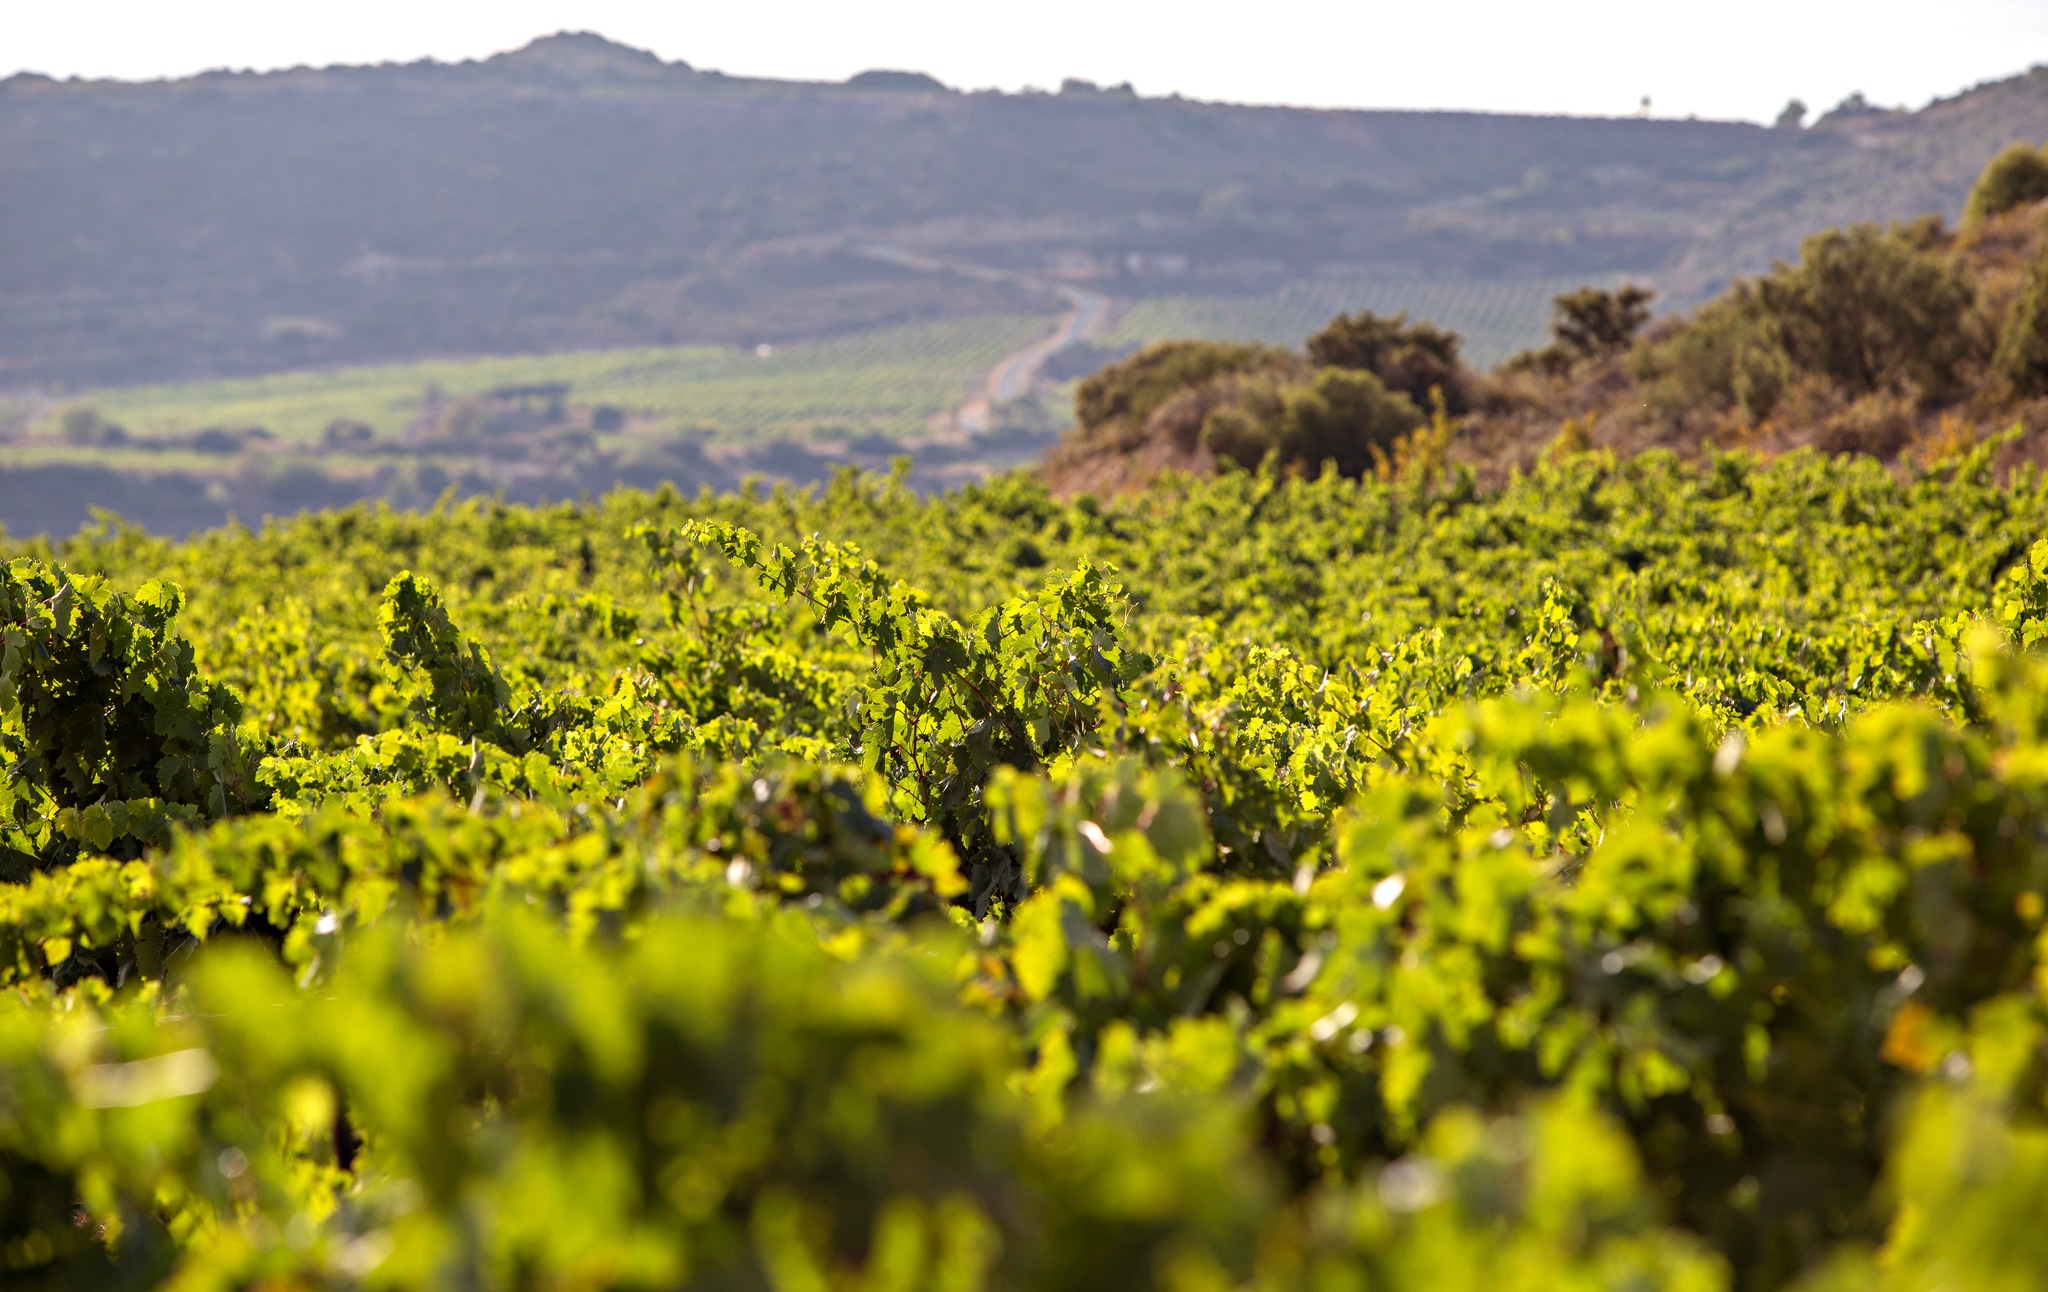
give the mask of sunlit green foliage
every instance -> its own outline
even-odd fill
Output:
[[[250,755],[235,731],[241,705],[230,689],[195,672],[192,648],[174,629],[184,596],[176,586],[152,579],[128,597],[96,578],[74,579],[37,561],[22,560],[0,569],[0,747],[8,761],[4,854],[0,862],[12,879],[70,859],[80,847],[130,856],[144,844],[167,841],[172,824],[245,809],[265,796],[250,776]]]
[[[633,1287],[923,1289],[1715,1289],[2038,1285],[2048,1048],[2048,485],[1993,475],[1991,443],[1908,477],[1866,462],[1566,454],[1489,496],[1456,471],[1373,482],[1235,472],[1063,504],[1021,476],[923,500],[895,480],[844,476],[817,493],[633,494],[539,511],[476,502],[418,516],[365,508],[173,544],[109,526],[7,566],[5,733],[18,859],[0,887],[0,1267],[8,1287]]]

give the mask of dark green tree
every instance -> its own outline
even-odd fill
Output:
[[[1632,284],[1613,291],[1590,286],[1553,298],[1552,344],[1539,350],[1524,352],[1509,360],[1509,369],[1564,375],[1585,361],[1625,352],[1650,318],[1649,302],[1656,296],[1651,290]]]
[[[1596,358],[1626,350],[1650,317],[1649,303],[1655,298],[1655,292],[1631,283],[1613,291],[1587,287],[1555,298],[1552,331],[1555,348],[1573,359]]]
[[[1309,358],[1319,367],[1346,369],[1373,374],[1389,390],[1403,395],[1417,407],[1429,405],[1432,390],[1440,390],[1451,413],[1460,413],[1469,405],[1465,376],[1459,355],[1460,337],[1427,321],[1409,323],[1405,311],[1386,318],[1362,311],[1338,316],[1306,342]]]
[[[59,430],[69,443],[85,446],[119,446],[127,441],[128,435],[124,428],[108,420],[98,409],[88,405],[73,405],[63,411],[59,419]]]

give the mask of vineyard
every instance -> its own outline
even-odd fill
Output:
[[[1367,481],[1236,470],[1064,503],[1019,474],[925,498],[896,478],[844,473],[820,491],[630,492],[548,509],[476,501],[410,514],[367,505],[171,542],[107,523],[62,543],[17,543],[0,575],[0,1279],[9,1288],[1238,1289],[2026,1289],[2048,1269],[2048,618],[2048,480],[1983,443],[1910,468],[1818,455],[1555,453],[1496,492],[1428,461]]]
[[[952,408],[995,361],[1044,330],[1045,320],[1024,316],[992,315],[880,329],[757,352],[729,347],[662,347],[424,362],[88,392],[77,397],[143,439],[213,427],[261,426],[286,443],[315,445],[336,418],[360,423],[380,437],[395,437],[420,415],[423,390],[447,397],[482,394],[501,386],[566,382],[578,403],[615,405],[673,428],[710,430],[717,438],[748,442],[830,434],[919,435],[932,415]]]
[[[89,520],[88,503],[118,512],[155,533],[184,534],[228,522],[378,500],[398,507],[428,507],[445,491],[535,503],[666,481],[731,490],[750,475],[818,482],[836,461],[882,470],[893,457],[916,450],[919,487],[928,489],[1016,464],[1037,447],[1030,435],[959,436],[948,417],[1001,357],[1046,331],[1050,321],[1025,315],[985,316],[859,332],[821,341],[753,348],[669,347],[464,359],[85,392],[66,400],[0,401],[0,527],[15,534],[70,533]]]

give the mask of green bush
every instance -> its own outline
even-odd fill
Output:
[[[2048,244],[2044,244],[2029,263],[2023,287],[2004,325],[1995,358],[1995,365],[2016,391],[2026,397],[2048,396]]]
[[[1639,353],[1637,375],[1657,387],[1660,399],[1671,407],[1705,406],[1737,412],[1751,422],[1767,417],[1794,380],[1805,375],[1825,381],[1850,399],[1877,393],[1933,398],[1952,391],[1964,364],[1988,357],[1975,320],[1976,288],[1961,267],[1941,249],[1936,232],[1927,226],[1901,226],[1885,232],[1870,224],[1818,234],[1804,243],[1800,260],[1751,283],[1743,283],[1702,309],[1671,335]]]
[[[1273,453],[1284,468],[1312,472],[1327,462],[1344,476],[1360,477],[1386,461],[1396,441],[1426,421],[1407,396],[1390,391],[1373,373],[1327,366],[1303,381],[1258,377],[1239,382],[1224,405],[1209,414],[1202,428],[1202,441],[1218,458],[1252,469]]]
[[[1285,358],[1285,352],[1258,345],[1205,341],[1163,341],[1151,345],[1081,381],[1075,392],[1075,416],[1080,428],[1094,432],[1116,421],[1135,429],[1142,426],[1153,411],[1178,392],[1233,374],[1268,365]]]
[[[2008,211],[2048,198],[2048,147],[2039,148],[2017,141],[2008,147],[1988,164],[1973,186],[1966,201],[1963,217],[1965,224],[1977,224]]]
[[[387,680],[408,697],[415,710],[431,724],[464,738],[497,736],[499,714],[509,700],[509,689],[492,665],[487,652],[466,637],[449,619],[437,589],[403,570],[388,583],[377,621],[385,643]]]
[[[145,844],[168,840],[174,822],[247,810],[265,798],[236,729],[241,708],[232,691],[198,674],[190,645],[174,629],[185,598],[177,585],[152,580],[128,597],[96,578],[76,578],[39,561],[22,558],[0,569],[0,747],[9,767],[0,795],[0,872],[11,878],[67,860],[82,847],[131,856]]]
[[[1555,302],[1556,317],[1552,326],[1558,346],[1589,358],[1626,349],[1649,318],[1648,306],[1655,293],[1633,284],[1612,292],[1587,288],[1559,297]]]
[[[127,443],[129,437],[126,429],[110,421],[97,409],[88,405],[74,405],[65,409],[58,419],[58,429],[63,438],[74,445],[116,447]]]
[[[1931,232],[1912,225],[1883,232],[1871,224],[1817,234],[1802,245],[1799,265],[1759,279],[1756,288],[1760,308],[1776,327],[1781,342],[1796,368],[1824,376],[1855,394],[1912,390],[1931,395],[1946,392],[1953,384],[1958,363],[1976,356],[1970,316],[1975,300],[1975,287],[1959,265],[1931,245]]]
[[[1766,417],[1800,374],[1782,342],[1780,329],[1763,307],[1754,284],[1744,282],[1699,310],[1671,335],[1638,351],[1633,360],[1638,378],[1650,384],[1655,399],[1669,410],[1705,407],[1736,412],[1745,422],[1756,423]]]
[[[1469,404],[1468,380],[1459,358],[1460,337],[1425,321],[1410,324],[1405,313],[1385,318],[1363,311],[1340,315],[1307,340],[1306,350],[1312,364],[1374,374],[1388,390],[1407,397],[1417,408],[1430,407],[1437,391],[1452,414],[1465,412]]]
[[[1553,302],[1552,344],[1541,350],[1525,352],[1509,359],[1510,370],[1536,370],[1562,375],[1583,362],[1627,351],[1650,318],[1649,303],[1656,293],[1636,285],[1628,285],[1614,291],[1588,287],[1556,297]]]

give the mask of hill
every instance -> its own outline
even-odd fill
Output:
[[[843,84],[764,81],[697,69],[585,34],[561,34],[483,61],[228,73],[155,83],[61,82],[26,74],[0,82],[0,387],[127,384],[445,356],[660,344],[781,342],[934,318],[1049,310],[1051,303],[1020,282],[930,272],[863,252],[878,246],[1094,282],[1118,297],[1254,299],[1304,283],[1400,284],[1636,276],[1687,302],[1794,249],[1800,236],[1826,222],[1957,209],[1969,175],[2010,138],[2048,136],[2048,71],[1984,87],[1912,114],[1845,107],[1803,131],[1714,122],[1287,109],[1151,99],[1071,81],[1057,94],[960,93],[909,72],[867,73]]]
[[[1155,342],[1092,373],[1076,387],[1075,419],[1042,468],[1061,493],[1117,491],[1165,472],[1259,467],[1270,458],[1284,472],[1398,475],[1462,464],[1480,485],[1496,486],[1547,458],[1597,447],[1630,454],[1658,448],[1693,457],[1736,448],[1775,454],[1802,448],[1924,465],[1999,434],[1999,467],[2048,462],[2048,147],[2012,146],[1971,186],[1964,219],[1957,229],[1932,216],[1883,226],[1867,221],[1813,233],[1795,259],[1735,283],[1690,314],[1653,319],[1654,293],[1637,285],[1580,288],[1555,298],[1551,341],[1482,372],[1467,362],[1459,334],[1405,314],[1339,313],[1301,347],[1187,338]]]

